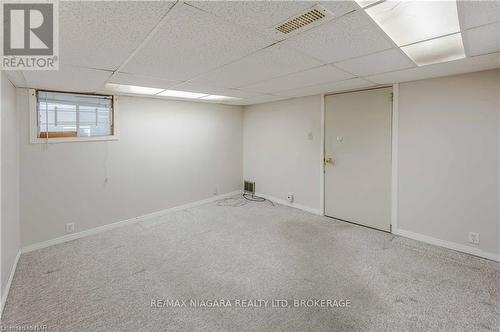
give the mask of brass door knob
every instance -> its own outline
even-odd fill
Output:
[[[325,158],[325,161],[324,159],[325,164],[329,164],[333,165],[334,163],[334,162],[333,158],[329,157],[330,158]]]

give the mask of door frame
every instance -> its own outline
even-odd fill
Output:
[[[399,101],[399,84],[390,85],[384,85],[371,88],[353,90],[336,93],[321,94],[321,134],[320,169],[320,210],[322,215],[325,216],[325,166],[324,162],[325,152],[325,136],[326,131],[325,124],[325,114],[326,116],[325,100],[326,96],[331,95],[347,93],[359,91],[366,91],[376,89],[391,87],[393,95],[392,102],[391,133],[391,217],[390,233],[395,233],[397,229],[398,219],[398,141]]]

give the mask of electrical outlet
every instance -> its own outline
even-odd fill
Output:
[[[67,234],[74,233],[75,231],[75,223],[67,223],[65,227],[66,231]]]
[[[287,200],[292,203],[294,200],[294,195],[291,193],[290,192],[287,196]]]
[[[468,235],[468,241],[473,244],[479,244],[480,240],[480,236],[479,233],[471,232],[469,232]]]

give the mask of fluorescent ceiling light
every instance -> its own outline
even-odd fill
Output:
[[[205,100],[222,101],[239,100],[242,98],[231,97],[229,96],[213,95],[209,95],[201,98],[201,99]]]
[[[406,46],[401,48],[416,64],[420,66],[460,59],[465,57],[461,33],[456,34],[450,35],[422,42]]]
[[[370,0],[356,0],[362,6],[373,5],[365,9],[368,14],[401,49],[419,66],[465,58],[464,48],[460,30],[456,0],[440,1],[418,1],[390,0],[374,3]]]
[[[457,7],[456,1],[401,1],[389,0],[375,5],[366,9],[366,11],[372,18],[389,36],[398,46],[404,46],[413,43],[454,33],[460,32]]]
[[[164,89],[137,86],[129,85],[116,84],[112,83],[107,83],[103,89],[119,92],[135,94],[141,94],[154,95],[164,90]]]
[[[177,90],[165,90],[157,95],[160,95],[158,96],[174,97],[178,98],[197,99],[208,95],[206,94],[189,92]]]
[[[125,85],[112,83],[107,83],[104,88],[106,90],[134,94],[142,94],[153,95],[176,98],[189,99],[199,99],[215,101],[223,101],[240,100],[241,98],[232,97],[228,96],[214,95],[210,95],[205,93],[199,93],[176,90],[168,90],[156,88],[145,87],[129,85]]]

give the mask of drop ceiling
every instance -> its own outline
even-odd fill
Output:
[[[21,87],[86,92],[102,92],[106,83],[122,84],[226,96],[239,98],[222,103],[246,105],[309,95],[349,90],[401,82],[496,68],[500,68],[500,1],[458,1],[457,6],[466,57],[462,59],[419,67],[401,50],[355,1],[98,1],[62,1],[60,5],[60,71],[29,71],[7,73],[15,85]],[[274,26],[318,4],[331,11],[333,17],[325,23],[289,37],[277,34]]]

